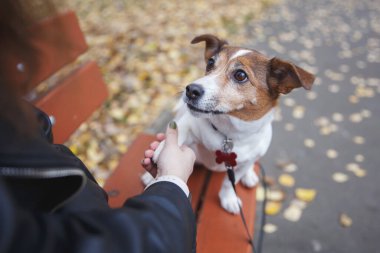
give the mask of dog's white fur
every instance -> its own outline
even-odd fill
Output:
[[[271,141],[272,133],[272,128],[271,123],[274,117],[274,109],[271,110],[258,120],[250,121],[244,121],[236,117],[225,114],[214,115],[210,113],[202,113],[189,110],[185,102],[185,94],[177,106],[177,113],[174,119],[178,125],[179,137],[179,145],[186,145],[193,149],[196,155],[197,161],[213,171],[226,171],[224,164],[217,164],[215,161],[215,150],[222,150],[222,143],[226,136],[233,140],[234,146],[233,150],[237,155],[237,165],[235,169],[235,175],[236,183],[241,181],[244,186],[249,187],[255,186],[259,180],[253,169],[254,163],[265,154]],[[244,106],[239,104],[238,108],[230,108],[228,103],[216,103],[216,96],[220,94],[219,89],[218,78],[226,69],[221,67],[220,70],[194,81],[194,83],[201,85],[205,92],[198,104],[201,109],[219,111],[225,112],[233,110],[240,109]],[[226,175],[219,194],[222,207],[230,213],[238,214],[240,198],[238,200]],[[240,50],[232,56],[229,61],[252,51],[247,50]],[[162,142],[156,151],[153,160],[156,161],[165,142]],[[142,178],[146,185],[153,179],[148,172]],[[232,89],[228,93],[236,96],[243,96]],[[216,131],[212,126],[213,124],[217,129]]]
[[[201,163],[211,170],[216,171],[226,171],[224,164],[217,164],[215,161],[215,150],[221,150],[224,137],[221,133],[229,133],[227,137],[232,139],[234,144],[233,150],[237,155],[237,165],[235,169],[235,176],[237,184],[240,180],[245,187],[254,187],[258,183],[258,178],[253,170],[253,166],[256,161],[266,153],[272,138],[272,128],[271,123],[274,117],[274,108],[261,119],[249,122],[243,121],[235,117],[227,115],[219,115],[208,118],[199,118],[194,116],[188,109],[185,103],[180,100],[177,114],[175,120],[178,126],[178,135],[179,145],[186,145],[193,149],[196,155],[197,162]],[[237,199],[230,182],[226,176],[223,182],[219,195],[222,207],[230,213],[239,214],[238,200],[241,203],[240,199]],[[148,184],[153,179],[148,172],[143,177],[144,184]],[[155,152],[154,160],[156,160],[163,147],[164,143],[163,141]],[[218,131],[214,130],[211,124],[217,127]]]
[[[196,155],[197,161],[213,171],[226,171],[225,165],[216,163],[215,150],[222,150],[223,140],[227,137],[233,140],[234,146],[233,150],[237,155],[237,166],[234,168],[236,183],[240,182],[247,187],[252,187],[257,184],[258,178],[253,169],[255,162],[265,154],[270,144],[272,136],[272,128],[271,124],[274,118],[274,111],[279,94],[286,94],[295,88],[302,87],[309,90],[314,80],[314,76],[306,71],[290,63],[277,58],[269,59],[256,51],[234,47],[224,47],[225,51],[220,50],[226,43],[211,35],[203,35],[195,38],[192,42],[197,43],[201,41],[206,41],[205,57],[208,65],[206,75],[194,81],[187,89],[177,106],[175,120],[178,126],[179,136],[178,145],[186,145],[193,149]],[[235,194],[231,184],[226,176],[222,184],[219,196],[222,207],[230,213],[238,214],[241,201]],[[142,178],[143,182],[147,185],[154,178],[147,172]],[[165,143],[161,142],[154,155],[153,160],[156,161]],[[243,72],[244,76],[234,74]]]

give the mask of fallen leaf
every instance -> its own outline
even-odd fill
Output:
[[[314,140],[310,139],[305,139],[304,142],[305,147],[312,148],[316,145],[315,144]]]
[[[353,104],[357,104],[359,102],[359,98],[356,96],[353,95],[349,96],[349,102]]]
[[[356,144],[360,145],[365,143],[365,138],[361,136],[354,136],[353,138],[353,142]]]
[[[358,153],[355,157],[355,161],[358,162],[363,162],[365,158],[363,155],[359,154]]]
[[[267,192],[267,199],[271,201],[280,202],[284,200],[285,198],[285,193],[282,191],[278,189],[268,189]]]
[[[352,223],[352,219],[347,215],[348,214],[342,213],[339,218],[339,221],[342,227],[351,227],[353,222]]]
[[[301,209],[305,209],[307,206],[307,202],[306,202],[302,200],[296,199],[292,199],[290,203],[290,205],[296,206]]]
[[[335,93],[339,92],[340,89],[338,85],[336,84],[331,84],[333,85],[329,85],[328,88],[331,93]]]
[[[326,156],[331,159],[337,158],[338,156],[338,152],[336,150],[332,149],[328,149],[326,152]]]
[[[283,174],[278,178],[278,182],[282,185],[286,187],[293,187],[295,183],[295,180],[291,175],[287,174]]]
[[[284,127],[286,131],[290,131],[289,132],[294,130],[295,126],[291,123],[286,123]]]
[[[317,126],[324,127],[322,126],[327,126],[330,122],[328,118],[326,117],[320,117],[318,118],[314,121],[314,124]]]
[[[285,163],[281,163],[277,164],[278,167],[285,172],[290,173],[291,173],[297,170],[298,168],[296,164],[289,162]]]
[[[256,189],[256,200],[261,202],[264,200],[265,194],[264,189],[260,184]]]
[[[298,188],[295,190],[295,194],[297,198],[298,199],[306,202],[310,202],[314,200],[316,196],[317,193],[315,189]]]
[[[313,91],[310,91],[306,93],[306,98],[309,100],[315,100],[317,97],[317,93]]]
[[[78,155],[78,149],[77,145],[70,145],[69,149],[72,151],[70,152],[72,152],[76,155]]]
[[[363,177],[366,176],[367,173],[366,170],[362,169],[358,164],[354,163],[350,163],[346,165],[346,169],[351,172],[355,174],[355,176],[359,177]]]
[[[294,205],[290,205],[284,212],[284,217],[288,220],[294,222],[298,222],[302,215],[302,209]]]
[[[275,225],[271,223],[267,223],[263,226],[265,227],[263,228],[265,233],[270,234],[276,232],[278,229],[279,228]]]
[[[302,119],[304,116],[305,112],[305,108],[302,106],[295,106],[293,110],[293,113],[292,114],[294,118],[298,119]]]
[[[343,173],[337,172],[333,174],[332,177],[335,182],[341,183],[345,182],[349,179],[348,175],[347,175]]]
[[[335,122],[342,122],[344,120],[344,116],[340,113],[333,113],[332,118]]]
[[[287,107],[292,107],[296,105],[294,104],[296,104],[294,99],[292,98],[287,97],[287,98],[284,99],[284,105],[289,106]]]
[[[367,118],[371,117],[372,114],[370,110],[364,109],[363,109],[360,114],[361,114],[363,118]]]
[[[351,114],[349,118],[351,122],[356,123],[358,123],[362,121],[362,115],[359,113],[353,113],[355,114]]]
[[[265,209],[265,213],[268,215],[276,215],[280,212],[282,204],[281,203],[281,202],[268,201],[266,204]]]

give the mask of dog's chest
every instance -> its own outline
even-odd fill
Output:
[[[216,157],[215,152],[218,150],[223,150],[223,143],[226,138],[230,138],[233,143],[233,147],[232,151],[237,154],[237,160],[238,164],[254,163],[258,159],[265,154],[269,146],[272,134],[272,130],[270,122],[262,126],[259,130],[254,133],[248,131],[246,132],[229,132],[220,127],[221,130],[206,120],[202,120],[202,122],[196,122],[199,124],[194,125],[193,132],[195,140],[194,141],[192,147],[196,153],[198,161],[210,168],[216,166],[215,159]]]

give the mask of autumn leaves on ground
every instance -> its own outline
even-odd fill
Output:
[[[373,220],[380,207],[374,196],[378,196],[376,184],[379,139],[374,132],[380,123],[376,100],[380,93],[380,78],[378,73],[380,58],[380,32],[379,5],[369,0],[358,1],[352,0],[343,1],[331,0],[311,1],[293,0],[239,0],[235,1],[217,0],[204,1],[156,0],[97,0],[86,1],[72,0],[69,7],[76,11],[90,49],[79,61],[87,59],[95,60],[101,68],[110,93],[109,98],[103,107],[73,135],[67,145],[88,165],[101,185],[117,165],[120,155],[125,153],[135,136],[154,123],[162,111],[171,110],[185,85],[204,74],[203,45],[191,45],[190,41],[197,35],[211,33],[226,39],[232,44],[256,49],[268,55],[276,56],[292,61],[315,74],[317,78],[312,91],[296,91],[282,98],[274,126],[274,136],[268,152],[261,161],[267,169],[269,190],[266,212],[269,216],[265,229],[268,252],[372,252],[373,233],[366,233],[369,227],[375,230],[380,228]],[[353,238],[361,238],[369,251],[363,251],[361,246]],[[258,186],[257,197],[259,204],[263,197],[263,189]]]
[[[277,0],[243,1],[223,1],[219,0],[207,1],[134,1],[120,0],[118,1],[72,1],[70,7],[75,10],[80,20],[80,24],[90,48],[83,58],[95,60],[101,68],[110,93],[109,99],[102,109],[90,121],[83,125],[67,144],[87,165],[95,174],[98,180],[102,184],[111,171],[116,167],[120,155],[126,152],[131,141],[157,118],[162,110],[172,108],[184,87],[191,81],[203,74],[204,70],[203,55],[204,45],[191,45],[190,41],[196,36],[205,33],[212,33],[240,45],[245,42],[246,26],[261,16]]]

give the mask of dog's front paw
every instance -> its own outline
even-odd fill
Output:
[[[227,193],[226,192],[222,190],[219,194],[220,202],[222,207],[228,212],[237,215],[235,214],[239,214],[240,210],[239,205],[242,206],[242,202],[240,198],[236,196],[237,195],[233,192]]]
[[[150,184],[154,179],[152,175],[148,172],[145,172],[141,177],[141,179],[142,183],[146,186]]]
[[[156,163],[157,163],[159,155],[161,152],[164,146],[165,142],[166,141],[162,141],[154,152],[154,154],[152,158],[153,162]]]
[[[255,186],[259,181],[259,179],[256,174],[253,170],[254,169],[249,169],[246,173],[241,179],[242,184],[246,187],[251,188]]]

